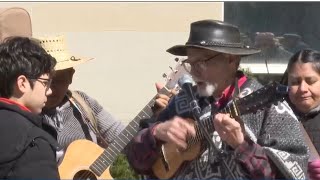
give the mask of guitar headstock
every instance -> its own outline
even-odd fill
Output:
[[[286,86],[276,82],[272,82],[244,97],[236,100],[236,103],[239,110],[241,114],[244,114],[250,112],[255,112],[258,110],[263,109],[267,107],[269,107],[273,104],[275,104],[279,101],[283,101],[289,90],[288,86]]]
[[[178,80],[185,74],[187,73],[187,72],[183,66],[183,62],[182,64],[183,59],[175,58],[176,63],[177,62],[175,67],[173,69],[170,65],[169,67],[171,71],[168,74],[164,73],[163,76],[165,79],[166,83],[165,88],[168,89],[176,89],[177,87]]]

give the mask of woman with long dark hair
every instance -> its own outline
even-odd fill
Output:
[[[292,108],[299,119],[303,125],[319,155],[320,149],[320,52],[313,50],[306,49],[308,50],[302,50],[293,55],[289,61],[285,77],[283,80],[290,86],[289,97],[289,102]],[[314,180],[316,179],[320,179],[320,159],[316,158],[313,154],[311,154],[308,167],[309,177]]]

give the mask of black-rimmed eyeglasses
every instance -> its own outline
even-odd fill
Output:
[[[46,93],[49,89],[51,85],[52,81],[52,79],[42,78],[28,78],[28,79],[40,82],[46,89],[45,88]]]
[[[207,62],[212,60],[216,57],[222,54],[223,53],[218,53],[214,55],[209,57],[210,58],[207,58],[203,60],[198,60],[194,62],[187,62],[188,60],[187,58],[183,63],[184,66],[183,66],[186,70],[186,71],[190,73],[192,68],[198,71],[200,71],[203,66],[204,68],[205,63],[207,63]]]

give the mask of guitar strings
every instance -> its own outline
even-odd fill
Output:
[[[82,179],[80,180],[84,179],[87,179],[91,177],[93,177],[97,179],[93,173],[89,170],[85,170],[85,171],[82,175],[78,176],[80,177],[76,179]]]

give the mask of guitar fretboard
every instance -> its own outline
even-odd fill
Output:
[[[151,100],[138,114],[126,127],[113,141],[95,161],[90,167],[90,168],[96,175],[100,175],[113,163],[116,158],[133,138],[137,133],[139,130],[139,124],[142,119],[146,119],[150,118],[153,114],[152,107],[153,106],[155,102],[156,96],[154,96]],[[159,93],[168,95],[169,97],[170,91],[166,88],[162,88]]]
[[[239,109],[238,109],[236,104],[237,102],[237,100],[233,100],[235,101],[230,102],[226,107],[219,111],[219,112],[224,113],[229,113],[231,117],[236,117],[240,115]],[[204,132],[200,128],[198,122],[195,122],[196,137],[190,137],[188,140],[188,146],[190,146],[200,141],[205,138]],[[205,128],[208,133],[213,133],[214,129],[213,121],[212,119],[213,115],[211,113],[211,115],[203,119],[203,124]]]

